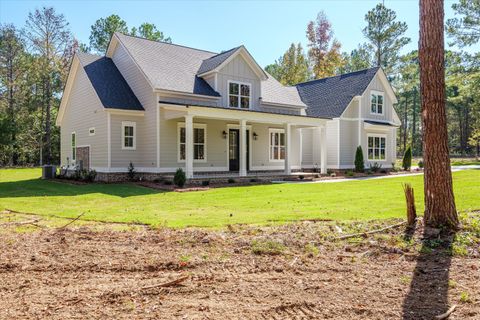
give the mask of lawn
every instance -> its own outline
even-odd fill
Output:
[[[293,220],[308,219],[328,219],[341,220],[374,219],[403,217],[405,209],[402,182],[410,182],[415,189],[417,206],[420,212],[423,210],[423,175],[384,179],[331,183],[303,184],[280,184],[222,188],[186,193],[164,192],[130,184],[102,184],[74,185],[37,179],[40,175],[40,169],[1,169],[0,174],[0,211],[6,208],[17,211],[32,213],[44,216],[75,217],[84,212],[82,219],[115,222],[138,222],[156,226],[183,227],[188,226],[217,227],[240,223],[257,224],[280,223]],[[454,172],[454,186],[458,211],[480,209],[480,170]]]

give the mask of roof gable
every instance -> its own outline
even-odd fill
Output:
[[[79,53],[78,55],[80,62],[84,69],[94,89],[102,103],[103,107],[128,110],[145,110],[113,62],[112,59],[84,53]]]
[[[242,56],[242,57],[252,70],[259,78],[261,80],[266,80],[268,77],[266,73],[258,64],[250,54],[246,48],[242,44],[242,46],[237,47],[221,53],[204,60],[201,65],[196,75],[205,76],[209,74],[214,72],[218,72],[238,55]]]
[[[296,86],[302,100],[308,107],[306,110],[307,115],[317,117],[332,117],[330,118],[340,117],[355,96],[362,95],[379,69],[379,67],[376,67],[341,75],[320,79],[298,84]]]

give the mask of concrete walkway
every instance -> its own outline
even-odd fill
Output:
[[[413,173],[409,173],[393,175],[378,176],[356,177],[346,178],[332,179],[313,181],[272,181],[272,183],[291,183],[295,184],[299,183],[303,184],[312,183],[334,183],[338,182],[357,181],[365,180],[384,179],[401,177],[408,176],[423,175],[423,172],[417,172]],[[476,169],[480,169],[480,165],[466,165],[462,166],[451,166],[452,172],[465,170]]]

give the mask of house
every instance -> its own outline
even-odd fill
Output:
[[[183,168],[188,178],[214,173],[236,176],[261,173],[289,174],[293,171],[318,169],[324,174],[328,168],[335,169],[353,168],[355,149],[361,144],[367,165],[376,162],[388,168],[396,157],[396,129],[400,122],[392,106],[398,101],[382,69],[374,68],[343,75],[301,83],[290,87],[282,85],[260,67],[243,45],[221,53],[217,53],[115,33],[112,38],[105,56],[78,53],[74,56],[62,99],[56,123],[61,129],[61,165],[73,165],[81,163],[86,168],[95,169],[103,180],[126,172],[131,161],[136,171],[151,177],[162,174],[175,172],[177,168]]]

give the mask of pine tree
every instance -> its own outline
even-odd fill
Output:
[[[365,169],[364,164],[364,160],[362,148],[361,146],[358,146],[356,150],[355,157],[355,171],[358,172],[364,172]]]
[[[448,146],[448,140],[445,105],[445,74],[444,51],[444,10],[442,1],[432,0],[420,0],[420,28],[419,51],[420,73],[420,86],[422,110],[424,158],[425,167],[424,180],[425,208],[424,220],[426,224],[431,226],[457,228],[459,223],[454,198]]]
[[[399,53],[402,48],[411,41],[410,38],[404,36],[407,29],[407,23],[396,21],[397,17],[395,11],[387,8],[380,2],[376,7],[368,12],[365,17],[367,25],[363,30],[363,34],[370,42],[369,44],[375,56],[375,64],[382,67],[389,76],[393,74],[399,61]]]

